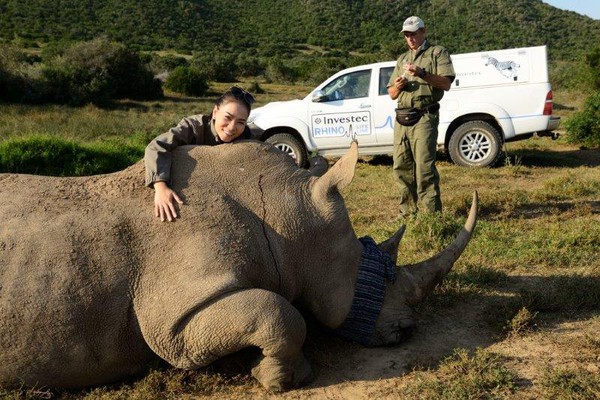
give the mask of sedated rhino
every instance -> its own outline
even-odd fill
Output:
[[[257,346],[263,351],[252,372],[264,387],[275,392],[302,385],[311,378],[311,368],[301,352],[307,327],[295,304],[312,313],[320,323],[351,340],[371,346],[397,344],[414,325],[411,309],[441,281],[464,249],[476,223],[477,194],[465,227],[449,247],[425,262],[405,267],[394,267],[403,227],[390,239],[377,246],[368,238],[357,239],[339,190],[351,182],[358,156],[356,144],[320,178],[295,166],[291,158],[267,144],[252,142],[212,147],[181,146],[175,153],[171,186],[185,197],[176,223],[161,223],[150,212],[153,192],[144,187],[142,162],[115,174],[75,178],[0,174],[0,385],[75,388],[114,382],[144,371],[158,356],[177,368],[196,369],[248,346]]]

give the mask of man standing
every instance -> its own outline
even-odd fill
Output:
[[[387,86],[390,97],[398,102],[397,118],[394,127],[394,139],[393,172],[401,186],[400,203],[400,210],[403,215],[410,215],[419,209],[433,212],[442,210],[439,183],[439,175],[435,166],[437,130],[439,122],[439,103],[445,91],[449,90],[454,79],[455,74],[450,56],[447,50],[440,46],[431,45],[426,38],[426,30],[423,20],[416,16],[412,16],[404,21],[402,32],[410,50],[400,55]]]

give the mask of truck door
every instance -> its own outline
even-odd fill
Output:
[[[393,145],[393,135],[395,112],[395,101],[391,99],[387,91],[387,85],[394,69],[394,65],[379,68],[379,70],[375,69],[374,73],[378,74],[377,91],[374,101],[374,114],[373,121],[375,134],[378,145]]]
[[[319,149],[347,148],[354,137],[363,145],[376,142],[373,127],[373,108],[371,92],[371,68],[362,70],[350,72],[334,79],[322,88],[309,104],[309,118],[310,130],[313,141]]]

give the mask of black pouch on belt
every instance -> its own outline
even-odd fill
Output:
[[[439,103],[436,102],[425,107],[421,109],[413,108],[399,108],[395,109],[396,113],[396,121],[400,124],[404,126],[412,126],[416,124],[425,113],[433,113],[439,111],[440,107]]]
[[[396,114],[396,121],[400,124],[404,126],[412,126],[416,124],[424,114],[426,111],[415,108],[395,108]]]

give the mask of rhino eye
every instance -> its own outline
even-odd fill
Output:
[[[397,343],[405,341],[412,337],[413,334],[415,330],[416,325],[411,325],[413,326],[403,327],[399,327],[399,328],[396,333],[396,339]]]

